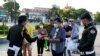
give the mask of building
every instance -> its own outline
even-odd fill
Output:
[[[1,5],[0,7],[0,21],[2,21],[2,18],[6,18],[7,16],[7,12]]]
[[[0,16],[6,16],[7,15],[7,11],[1,6],[0,7]]]
[[[42,22],[46,22],[46,16],[50,8],[43,8],[39,7],[35,7],[32,9],[24,8],[23,10],[22,8],[21,15],[25,14],[24,15],[28,14],[29,18],[29,19],[33,19],[37,21],[38,20]]]
[[[29,19],[41,18],[46,17],[44,16],[48,13],[49,9],[50,8],[44,8],[38,7],[34,7],[34,9],[28,9],[26,8],[22,9],[21,14],[25,14],[28,13],[29,15]]]

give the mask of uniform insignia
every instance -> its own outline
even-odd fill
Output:
[[[93,34],[95,33],[95,30],[91,29],[93,30],[90,30],[90,33]]]

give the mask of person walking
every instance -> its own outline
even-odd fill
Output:
[[[63,56],[64,48],[64,44],[66,36],[64,28],[62,26],[62,22],[60,18],[56,18],[54,21],[54,27],[51,32],[50,35],[49,39],[47,39],[51,44],[52,56]]]
[[[22,53],[22,47],[24,38],[29,42],[31,43],[37,40],[38,38],[37,37],[31,38],[29,34],[28,35],[26,28],[25,30],[25,26],[27,23],[27,16],[23,15],[22,15],[20,16],[19,16],[18,20],[18,24],[14,26],[11,27],[7,36],[7,40],[9,41],[9,46],[7,51],[7,55],[10,56],[23,56]]]
[[[47,32],[45,28],[44,29],[44,24],[42,23],[41,22],[39,26],[41,27],[38,29],[38,35],[39,39],[37,40],[37,44],[38,56],[42,56],[43,55],[44,47],[45,39],[47,36]]]
[[[80,51],[80,56],[95,56],[95,54],[94,45],[97,34],[97,30],[95,26],[93,24],[92,18],[90,14],[88,13],[90,12],[86,12],[82,14],[80,18],[84,26],[84,30],[82,34],[82,39],[81,37],[80,43],[78,47],[78,48]]]

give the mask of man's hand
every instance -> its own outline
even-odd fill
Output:
[[[43,39],[48,40],[50,39],[46,37],[46,38]]]
[[[53,39],[48,39],[49,42],[53,42]]]
[[[37,35],[39,40],[40,39],[41,39],[42,36],[40,34]]]
[[[60,42],[60,40],[58,39],[48,39],[49,42]]]

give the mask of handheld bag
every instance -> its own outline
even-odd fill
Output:
[[[47,41],[48,40],[45,40],[44,47],[46,50],[48,47],[48,45],[46,44],[48,44]]]
[[[73,51],[77,50],[78,44],[71,40],[70,40],[68,44],[68,45],[67,49]]]

